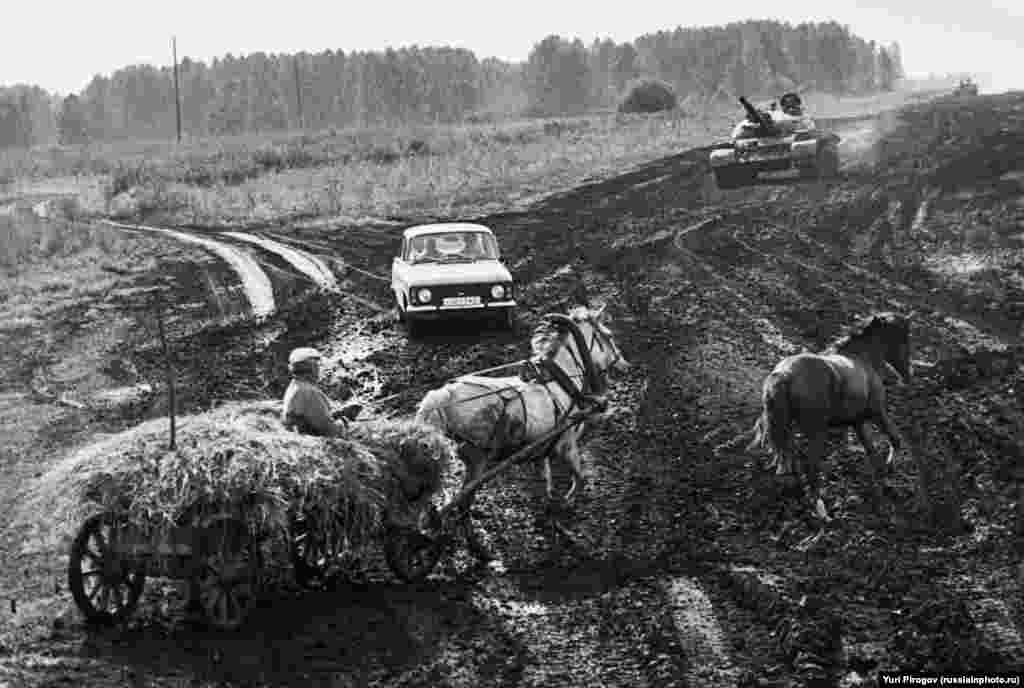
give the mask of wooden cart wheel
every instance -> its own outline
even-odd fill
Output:
[[[77,607],[90,623],[111,623],[127,619],[137,606],[145,584],[145,572],[116,554],[111,543],[117,536],[117,530],[125,528],[126,523],[108,514],[101,514],[89,518],[81,526],[71,546],[68,569],[68,584]]]
[[[242,625],[255,595],[259,563],[255,545],[245,524],[236,519],[225,518],[205,527],[206,536],[201,549],[202,566],[196,581],[199,587],[199,600],[208,623],[216,628],[228,630],[235,629]]]
[[[390,526],[385,535],[385,556],[390,569],[399,578],[405,582],[414,583],[423,580],[434,568],[440,558],[442,547],[441,539],[432,538],[413,528],[398,526]]]
[[[339,553],[333,543],[329,541],[317,527],[315,521],[307,517],[294,519],[291,529],[291,555],[295,578],[299,585],[308,589],[320,589],[326,587],[333,578]]]

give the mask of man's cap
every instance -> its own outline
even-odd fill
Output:
[[[293,365],[309,361],[318,361],[321,357],[320,353],[315,349],[310,347],[301,347],[293,350],[289,357],[289,365]]]

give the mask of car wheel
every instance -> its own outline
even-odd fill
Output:
[[[414,317],[411,317],[407,312],[404,320],[408,336],[411,338],[416,338],[422,333],[422,323]]]
[[[502,327],[507,330],[513,332],[516,330],[517,319],[514,308],[505,308],[500,317],[500,322]]]
[[[396,293],[395,298],[395,302],[396,318],[397,322],[404,322],[406,317],[405,312],[403,306],[403,301]]]

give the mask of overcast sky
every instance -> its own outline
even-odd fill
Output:
[[[900,43],[908,75],[972,71],[998,91],[1024,86],[1024,0],[971,0],[967,3],[930,0],[788,0],[784,2],[655,0],[512,0],[508,2],[477,0],[418,0],[414,2],[319,1],[265,2],[258,0],[174,0],[164,3],[117,0],[5,0],[3,37],[0,41],[0,84],[29,83],[62,93],[81,90],[92,77],[135,63],[170,64],[170,35],[177,35],[179,55],[206,61],[228,53],[319,51],[326,49],[373,50],[411,45],[451,45],[470,49],[480,57],[494,56],[513,61],[524,60],[534,44],[550,33],[590,40],[607,37],[621,43],[651,32],[683,26],[704,26],[751,18],[768,18],[791,22],[837,20],[868,40]]]

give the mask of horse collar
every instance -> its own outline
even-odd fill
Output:
[[[594,342],[588,344],[577,323],[568,316],[563,314],[550,314],[545,317],[550,321],[564,326],[572,334],[579,356],[579,360],[571,348],[569,351],[576,364],[581,367],[582,379],[579,387],[571,381],[569,377],[561,367],[551,359],[547,359],[545,366],[551,375],[573,400],[581,406],[585,403],[586,395],[603,391],[600,383],[600,379],[594,368],[590,347]]]

